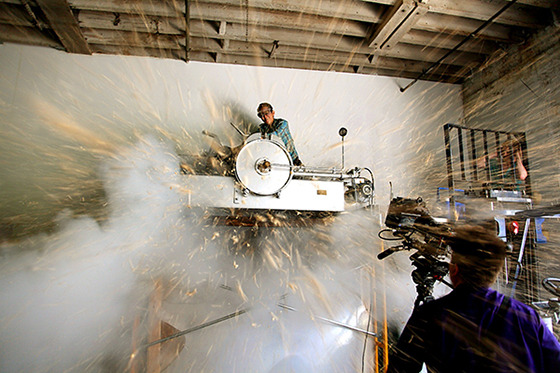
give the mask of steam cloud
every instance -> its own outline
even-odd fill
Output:
[[[399,328],[408,315],[414,295],[409,274],[392,268],[391,264],[400,259],[403,268],[408,268],[405,258],[396,258],[379,263],[375,257],[380,250],[377,236],[379,216],[366,211],[337,216],[330,224],[301,227],[250,228],[217,226],[208,223],[205,212],[187,208],[177,159],[170,142],[147,137],[133,146],[118,150],[100,166],[109,212],[102,224],[90,217],[62,213],[58,219],[58,229],[50,234],[39,234],[1,247],[3,258],[0,270],[0,324],[1,330],[0,371],[122,371],[139,359],[133,348],[148,342],[150,297],[157,282],[163,286],[164,296],[157,316],[179,330],[185,330],[240,310],[248,310],[244,314],[186,335],[186,346],[166,371],[283,371],[352,372],[372,365],[371,344],[362,333],[334,325],[329,320],[372,331],[374,322],[382,320],[384,302],[393,326]]]

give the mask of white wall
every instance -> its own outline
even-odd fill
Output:
[[[398,89],[409,81],[394,78],[294,70],[197,63],[147,58],[73,55],[50,49],[5,44],[0,46],[0,93],[2,138],[0,144],[2,151],[1,173],[2,217],[24,214],[42,216],[68,205],[68,200],[90,195],[99,185],[95,183],[96,165],[100,159],[109,155],[117,145],[134,142],[140,133],[157,133],[174,141],[179,152],[196,152],[203,148],[201,129],[207,129],[222,136],[225,141],[238,143],[240,138],[228,122],[259,124],[255,113],[258,102],[269,101],[274,105],[277,116],[288,120],[301,158],[309,166],[339,166],[341,161],[338,130],[343,125],[349,132],[346,141],[346,166],[370,167],[375,174],[378,200],[382,204],[388,202],[388,182],[392,181],[397,195],[433,194],[434,186],[444,171],[441,125],[447,122],[457,122],[462,116],[460,86],[419,82],[403,94]]]

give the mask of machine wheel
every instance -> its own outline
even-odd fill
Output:
[[[266,139],[257,139],[247,143],[240,151],[237,156],[235,169],[237,179],[246,189],[255,194],[260,195],[271,196],[280,192],[288,183],[291,180],[293,164],[289,154],[282,145],[274,141]]]

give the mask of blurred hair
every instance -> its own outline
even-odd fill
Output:
[[[464,282],[473,286],[481,287],[488,287],[493,284],[502,268],[506,254],[506,245],[502,240],[498,238],[495,232],[481,226],[467,225],[456,228],[454,236],[449,240],[449,245],[452,251],[452,255],[451,262],[455,264],[459,267],[459,275]]]
[[[260,103],[257,109],[257,112],[259,112],[265,107],[267,107],[271,110],[269,111],[273,111],[273,109],[272,105],[266,102],[261,102],[263,103]]]
[[[514,137],[513,137],[503,142],[500,146],[500,150],[503,152],[508,152],[508,153],[512,152],[514,153],[521,150],[521,145],[519,141]]]

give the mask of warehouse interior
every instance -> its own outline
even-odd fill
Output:
[[[530,294],[518,294],[527,302],[552,297],[539,283],[546,277],[560,277],[560,226],[555,208],[560,204],[559,115],[560,35],[556,0],[483,1],[409,0],[280,1],[260,0],[150,1],[0,0],[0,121],[1,135],[0,282],[0,371],[139,372],[227,371],[232,372],[378,372],[387,367],[387,351],[409,316],[417,295],[409,255],[399,252],[381,261],[376,256],[388,247],[379,237],[392,196],[422,198],[434,216],[450,218],[455,195],[451,195],[444,125],[524,134],[530,179],[530,201],[520,208],[547,212],[518,218],[522,229],[530,226],[533,262],[521,270],[534,276]],[[283,214],[266,213],[269,224],[216,224],[205,209],[192,208],[191,197],[204,191],[186,187],[178,165],[183,156],[203,153],[208,147],[208,131],[232,148],[244,142],[236,128],[248,129],[258,125],[257,105],[269,101],[278,116],[287,120],[301,159],[306,166],[371,169],[375,187],[372,206],[317,219],[298,217],[296,224],[287,224]],[[473,179],[456,174],[454,189],[471,189]],[[478,205],[467,207],[467,214],[494,214]],[[433,290],[437,296],[450,290],[438,283]],[[535,217],[547,217],[536,227]],[[341,126],[349,132],[340,138]]]

